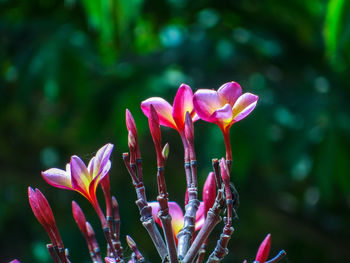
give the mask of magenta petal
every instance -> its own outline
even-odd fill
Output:
[[[196,215],[195,224],[195,231],[199,230],[203,226],[205,219],[205,215],[204,202],[200,202],[200,204],[197,211]]]
[[[99,149],[94,158],[94,165],[93,170],[92,177],[95,177],[101,173],[104,168],[104,167],[108,162],[114,146],[112,145],[114,144],[106,144],[106,145]]]
[[[234,121],[237,122],[241,120],[247,116],[252,112],[256,105],[259,98],[255,95],[250,93],[246,93],[241,96],[238,99],[232,108],[233,116]]]
[[[184,218],[182,209],[181,208],[176,202],[168,202],[169,206],[169,212],[172,217],[172,224],[173,230],[175,235],[182,229],[183,225]]]
[[[111,167],[111,162],[109,159],[108,161],[101,170],[100,173],[99,177],[100,179],[99,178],[100,182],[108,173]]]
[[[194,94],[193,99],[193,104],[196,112],[200,119],[211,122],[210,118],[214,112],[218,109],[222,107],[222,105],[219,97],[216,91],[207,89],[200,89]]]
[[[41,173],[46,182],[55,187],[61,188],[64,189],[68,189],[72,190],[71,178],[70,174],[63,170],[55,168],[51,168]]]
[[[172,115],[175,122],[179,130],[183,130],[185,121],[186,112],[192,113],[193,109],[193,94],[192,90],[189,86],[185,84],[181,84],[174,99],[173,106],[173,110]]]
[[[219,96],[222,103],[223,104],[229,103],[231,106],[232,107],[236,101],[242,94],[242,90],[241,86],[237,83],[232,81],[224,84],[219,88],[217,92]]]
[[[232,114],[232,109],[230,104],[226,104],[225,106],[215,111],[212,115],[209,120],[211,122],[222,123],[226,124],[231,122],[232,120],[233,115]]]
[[[87,194],[89,186],[92,180],[92,178],[85,165],[83,161],[77,156],[72,156],[70,161],[71,175],[72,187],[83,194]]]
[[[93,174],[95,161],[95,157],[94,157],[91,159],[90,160],[87,168],[89,173],[92,174]]]
[[[152,215],[156,223],[161,226],[161,222],[159,218],[158,219],[158,214],[160,207],[159,208],[159,203],[157,202],[148,202],[148,205],[152,207]]]
[[[173,109],[171,105],[168,102],[161,98],[157,97],[153,97],[146,100],[141,103],[141,108],[144,114],[145,114],[149,119],[151,114],[150,111],[150,107],[152,104],[157,113],[159,119],[160,125],[166,126],[172,128],[177,129],[175,122],[173,119],[172,114]]]

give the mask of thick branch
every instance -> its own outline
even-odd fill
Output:
[[[203,243],[208,237],[217,223],[222,219],[219,215],[222,209],[223,205],[223,189],[219,189],[215,202],[213,206],[208,212],[207,217],[204,223],[203,227],[202,227],[183,260],[184,263],[189,263],[193,262],[194,259]]]

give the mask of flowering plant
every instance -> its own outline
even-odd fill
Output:
[[[142,110],[149,120],[149,126],[157,157],[157,166],[156,177],[158,188],[157,201],[149,202],[147,198],[143,178],[141,152],[139,147],[136,124],[129,110],[126,110],[126,121],[129,151],[123,154],[123,160],[132,180],[137,196],[136,204],[139,210],[142,223],[150,237],[162,262],[179,263],[204,262],[207,249],[207,241],[213,229],[221,220],[224,214],[224,222],[221,234],[214,249],[207,258],[207,263],[221,262],[228,253],[228,243],[234,230],[232,225],[237,216],[236,210],[239,204],[238,193],[230,179],[231,162],[232,158],[229,136],[229,130],[232,124],[248,116],[256,106],[258,97],[250,93],[243,94],[240,85],[234,81],[221,86],[218,91],[210,90],[199,90],[194,94],[188,85],[182,84],[179,88],[172,106],[162,98],[150,98],[141,103]],[[111,167],[110,157],[114,146],[109,143],[99,149],[87,166],[78,156],[72,156],[65,170],[52,168],[41,173],[43,177],[51,186],[75,191],[84,196],[92,205],[99,217],[108,246],[104,261],[109,263],[126,261],[119,232],[120,224],[119,206],[116,198],[110,194],[110,179],[108,174]],[[194,122],[199,119],[217,124],[222,130],[226,146],[226,158],[212,160],[213,170],[210,172],[203,188],[202,203],[198,199],[197,164],[194,143]],[[168,194],[164,174],[169,151],[169,144],[162,145],[160,125],[176,129],[180,134],[184,148],[184,171],[187,184],[185,199],[185,214],[177,203],[168,201]],[[29,201],[35,216],[48,234],[51,241],[46,247],[55,263],[70,263],[68,250],[64,248],[50,205],[42,193],[29,187],[28,192]],[[72,206],[73,216],[87,243],[91,259],[95,263],[103,262],[100,247],[96,241],[94,229],[86,219],[82,210],[74,200]],[[267,261],[272,237],[268,235],[260,246],[254,262],[277,262],[286,254],[283,250],[274,258]],[[134,240],[127,234],[126,241],[132,252],[131,258],[128,262],[146,262]],[[96,190],[100,184],[103,191],[107,212],[102,211],[96,196]],[[162,234],[156,224],[162,227]]]

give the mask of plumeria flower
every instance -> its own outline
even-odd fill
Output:
[[[75,155],[71,157],[70,163],[66,165],[66,170],[62,170],[57,168],[52,168],[42,172],[43,178],[51,185],[59,188],[77,191],[89,200],[99,215],[101,220],[103,214],[97,202],[96,191],[98,185],[107,174],[111,166],[111,162],[109,159],[113,148],[113,144],[107,144],[102,147],[90,161],[87,167],[81,159]]]
[[[229,130],[232,125],[248,116],[252,112],[256,105],[259,97],[251,93],[246,93],[242,94],[241,86],[237,83],[232,81],[224,84],[217,91],[208,89],[200,89],[193,95],[193,102],[194,108],[199,118],[205,121],[214,123],[219,126],[223,133],[227,150],[226,160],[232,160],[230,143],[229,142]]]
[[[213,205],[215,201],[216,191],[215,176],[212,171],[208,176],[204,185],[203,190],[203,203],[201,201],[196,214],[195,225],[195,231],[200,230],[203,225],[208,211]],[[172,226],[175,237],[179,232],[182,229],[184,221],[184,217],[183,212],[180,206],[175,202],[169,202],[169,212],[172,218]],[[156,223],[158,223],[161,227],[161,222],[158,217],[158,213],[160,208],[158,202],[150,202],[149,204],[152,208],[152,214],[154,218]],[[188,195],[186,191],[185,200],[185,204],[189,203],[188,202]]]
[[[193,93],[190,87],[185,84],[181,84],[174,99],[172,107],[168,102],[162,98],[158,97],[153,97],[146,100],[141,103],[141,108],[144,114],[149,118],[151,114],[150,111],[150,106],[153,105],[158,115],[160,125],[172,128],[176,130],[183,136],[184,130],[186,112],[189,112],[191,116],[193,121],[199,120],[194,110],[193,101]]]
[[[179,233],[183,226],[184,220],[184,215],[182,210],[180,206],[175,202],[169,201],[168,204],[169,208],[169,212],[172,218],[172,226],[175,237]],[[204,204],[205,203],[201,202],[196,215],[195,224],[195,231],[197,231],[203,226],[204,222]],[[158,202],[151,202],[147,203],[152,207],[152,214],[154,219],[156,223],[162,226],[161,221],[158,217],[158,213],[160,209],[159,204]],[[175,238],[175,239],[177,243],[177,239]]]

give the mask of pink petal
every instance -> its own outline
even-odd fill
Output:
[[[172,224],[173,230],[175,235],[177,235],[180,230],[182,229],[183,225],[184,218],[183,216],[183,212],[180,206],[175,202],[169,202],[169,212],[172,217]]]
[[[229,103],[231,106],[232,107],[236,101],[242,94],[242,90],[241,86],[237,83],[232,81],[224,84],[219,88],[217,92],[220,98],[222,104],[224,104]]]
[[[157,202],[148,202],[148,205],[152,207],[152,215],[156,223],[161,226],[161,222],[159,218],[158,219],[158,214],[160,207],[159,208],[159,203]]]
[[[153,105],[157,113],[159,119],[160,125],[166,126],[172,128],[177,129],[177,127],[173,118],[172,115],[173,108],[172,107],[168,102],[161,98],[157,97],[153,97],[146,100],[141,103],[141,108],[144,114],[149,118],[150,118],[150,105]]]
[[[108,173],[109,170],[111,166],[111,162],[109,159],[107,163],[103,168],[103,170],[101,170],[97,176],[93,178],[89,185],[89,194],[91,198],[95,198],[96,194],[96,190],[98,185]]]
[[[92,180],[92,178],[85,165],[83,161],[77,156],[72,156],[71,159],[70,163],[71,171],[71,177],[72,187],[77,191],[84,195],[85,197],[89,199],[89,195],[88,192],[89,186]]]
[[[192,113],[194,109],[193,104],[193,94],[192,90],[189,86],[185,84],[181,84],[174,99],[173,106],[173,110],[172,115],[175,122],[178,128],[181,132],[184,128],[184,127],[186,112]]]
[[[224,107],[220,108],[213,113],[210,117],[209,121],[215,123],[221,123],[225,125],[226,124],[230,123],[232,120],[233,115],[232,114],[232,109],[230,104],[226,104]]]
[[[94,157],[90,159],[89,163],[87,168],[90,174],[93,174],[95,161],[95,155]]]
[[[204,223],[205,219],[205,217],[204,202],[200,202],[200,204],[196,214],[195,225],[195,231],[200,230]]]
[[[252,112],[256,105],[259,98],[255,95],[250,93],[246,93],[241,96],[238,99],[234,105],[232,109],[234,122],[237,122],[241,120],[247,116]]]
[[[113,149],[113,144],[106,144],[106,145],[100,148],[96,154],[94,158],[93,173],[91,174],[93,178],[100,174],[102,172],[109,161],[109,159]]]
[[[215,111],[223,106],[218,95],[216,91],[207,89],[200,89],[194,94],[193,99],[193,104],[196,112],[200,119],[211,122],[210,118]]]
[[[72,190],[71,177],[70,173],[67,173],[67,171],[55,168],[51,168],[41,173],[46,182],[55,187]]]
[[[106,263],[116,263],[116,260],[114,258],[106,257],[104,258]]]
[[[172,225],[175,236],[176,236],[178,232],[182,229],[183,225],[183,219],[184,219],[182,210],[180,206],[175,202],[168,202],[169,208],[169,212],[172,217]],[[148,203],[152,208],[152,215],[155,220],[155,222],[161,226],[161,222],[159,218],[158,219],[159,206],[158,202],[150,202]]]

